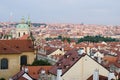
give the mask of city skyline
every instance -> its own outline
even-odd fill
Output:
[[[95,24],[112,25],[120,25],[119,20],[120,22],[120,11],[118,10],[120,6],[119,4],[120,2],[119,0],[89,0],[91,1],[85,0],[49,0],[51,1],[45,0],[16,0],[8,1],[6,0],[2,0],[0,4],[0,22],[7,21],[19,22],[23,15],[27,20],[27,18],[29,15],[32,21],[32,22],[36,22],[53,23],[74,23],[81,24],[79,23],[91,24]]]

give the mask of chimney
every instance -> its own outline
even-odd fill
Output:
[[[45,70],[41,70],[41,74],[45,74]]]
[[[22,70],[24,70],[24,72],[28,73],[28,69],[25,65],[24,67],[23,65]]]
[[[62,52],[64,52],[64,48],[62,46]]]
[[[99,80],[99,70],[96,69],[93,74],[93,80]]]
[[[103,62],[102,61],[100,56],[97,57],[98,63],[99,63]]]
[[[61,76],[62,74],[62,70],[63,69],[59,68],[57,70],[57,79],[55,80],[62,80]]]
[[[26,66],[24,70],[27,74],[28,72],[28,68]]]
[[[89,55],[90,55],[90,47],[87,47],[86,53]]]
[[[108,75],[108,80],[115,79],[115,77],[114,73],[111,73],[111,71]]]
[[[83,48],[81,48],[78,50],[78,54],[81,55],[85,52]]]
[[[9,80],[14,80],[11,78],[9,78]]]

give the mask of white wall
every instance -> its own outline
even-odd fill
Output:
[[[95,61],[88,56],[87,55],[83,57],[77,62],[76,63],[76,64],[71,67],[62,77],[64,80],[84,80],[88,79],[91,75],[93,75],[95,69],[99,69],[99,74],[101,75],[108,76],[109,71],[104,68]]]

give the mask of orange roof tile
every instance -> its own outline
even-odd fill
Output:
[[[110,62],[116,62],[118,58],[119,57],[110,56],[106,56],[102,59],[109,61]]]
[[[33,53],[34,50],[33,45],[31,40],[0,40],[0,54],[5,53],[16,53],[27,52],[31,52],[32,51]]]
[[[53,66],[28,66],[27,65],[28,71],[29,69],[28,74],[35,79],[38,79],[39,75],[39,74],[43,68],[44,71],[45,69],[46,74],[48,74],[48,72],[51,68]]]
[[[29,34],[26,34],[24,35],[18,39],[22,40],[27,40],[29,36]]]

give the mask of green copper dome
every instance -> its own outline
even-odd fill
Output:
[[[17,28],[22,29],[29,29],[29,26],[26,24],[19,24],[15,27]]]

